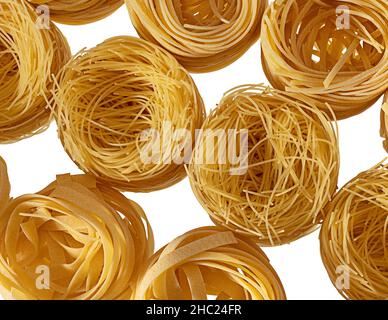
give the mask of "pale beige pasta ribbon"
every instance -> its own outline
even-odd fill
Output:
[[[39,193],[24,195],[10,201],[0,217],[0,291],[6,299],[94,299],[129,299],[132,294],[134,281],[140,268],[153,251],[153,236],[151,228],[143,211],[138,204],[124,197],[121,193],[96,182],[93,177],[86,175],[77,176],[63,175]]]
[[[247,300],[270,300],[286,298],[283,287],[276,273],[270,264],[268,259],[260,248],[248,239],[219,227],[204,227],[190,231],[174,240],[155,254],[150,260],[139,279],[134,296],[135,299],[179,300],[188,299],[201,300],[213,297],[220,300],[234,299]]]
[[[388,90],[387,93],[385,95],[381,112],[381,130],[380,132],[382,137],[385,139],[384,143],[384,147],[387,152],[388,152]]]

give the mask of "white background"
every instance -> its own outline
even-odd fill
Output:
[[[69,172],[75,174],[80,172],[64,151],[57,137],[56,127],[54,122],[47,132],[11,145],[0,145],[0,154],[7,162],[13,197],[38,191],[54,180],[56,175]],[[342,299],[328,278],[320,257],[318,231],[289,245],[264,249],[283,282],[288,299]],[[147,214],[154,230],[157,249],[181,234],[194,228],[211,224],[210,219],[194,197],[187,178],[184,181],[168,189],[148,194],[137,194],[127,193],[126,195],[140,204]],[[370,168],[386,156],[379,133],[381,98],[377,104],[362,114],[339,123],[340,130],[341,164],[339,187],[363,170]],[[263,83],[268,84],[261,67],[259,42],[257,43],[239,60],[232,65],[220,71],[207,74],[192,75],[199,88],[208,110],[213,109],[221,98],[224,92],[238,85],[250,83]],[[122,7],[119,11],[102,21],[84,26],[59,26],[67,38],[74,54],[85,47],[92,47],[112,36],[123,35],[137,36],[128,16],[126,8]]]

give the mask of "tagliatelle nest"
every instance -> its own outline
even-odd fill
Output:
[[[381,112],[381,136],[385,139],[384,143],[384,147],[387,152],[388,152],[388,90],[387,92],[385,95],[385,96]]]
[[[75,1],[63,0],[26,0],[28,1],[36,6],[39,11],[40,8],[43,14],[46,10],[46,8],[49,9],[50,18],[57,22],[65,24],[76,25],[84,24],[94,22],[102,19],[110,15],[124,4],[124,0],[79,0]]]
[[[122,36],[110,39],[94,48],[80,53],[68,64],[61,75],[55,95],[56,104],[55,113],[60,137],[67,152],[83,171],[92,173],[101,179],[122,190],[140,192],[158,190],[175,184],[186,176],[184,165],[194,144],[195,130],[201,126],[205,113],[202,100],[192,79],[175,58],[155,45],[140,39]]]
[[[143,273],[140,277],[136,287],[134,298],[150,300],[205,300],[214,297],[218,300],[284,300],[286,296],[280,279],[270,264],[268,259],[264,253],[256,244],[245,238],[219,227],[206,227],[193,230],[177,238],[153,255]]]
[[[338,120],[358,114],[372,105],[388,89],[388,2],[384,0],[342,0],[338,1],[328,0],[313,1],[307,0],[276,0],[266,12],[263,18],[262,35],[262,54],[263,67],[269,80],[274,87],[304,95],[317,101],[321,110],[328,111],[328,104],[332,107]]]
[[[126,198],[117,191],[98,183],[90,176],[77,176],[63,175],[45,189],[37,194],[28,194],[9,201],[0,216],[0,292],[6,299],[48,299],[52,300],[89,299],[129,299],[132,294],[134,281],[141,266],[153,252],[153,235],[143,210],[134,202]],[[7,190],[2,189],[0,198],[3,198]],[[1,177],[5,174],[3,165]]]
[[[333,283],[337,289],[345,298],[352,299],[369,300],[376,299],[380,300],[388,299],[388,180],[388,165],[387,160],[367,171],[360,174],[348,183],[337,193],[332,201],[325,210],[326,216],[320,234],[322,259]]]
[[[267,0],[177,0],[126,0],[127,6],[133,23],[140,36],[163,47],[173,54],[189,71],[198,72],[205,72],[214,71],[229,65],[245,53],[258,39],[260,35],[261,21],[264,11],[267,6]]]
[[[315,230],[322,221],[321,211],[336,190],[339,167],[339,150],[335,127],[326,115],[313,106],[298,100],[298,96],[259,86],[241,86],[227,92],[221,102],[204,123],[201,134],[199,134],[188,171],[192,188],[197,198],[215,223],[251,237],[261,245],[278,245],[291,242]]]
[[[6,0],[0,0],[0,7],[0,130],[0,143],[10,143],[40,132],[49,126],[50,112],[47,107],[47,101],[52,98],[50,91],[53,85],[52,74],[56,74],[59,70],[70,58],[70,50],[66,40],[54,24],[49,24],[50,29],[40,29],[39,20],[37,15],[32,7],[22,1]]]

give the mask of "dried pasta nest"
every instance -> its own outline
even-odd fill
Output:
[[[326,216],[320,233],[321,253],[324,264],[333,283],[342,296],[348,299],[370,300],[375,299],[388,299],[388,253],[387,249],[388,237],[388,157],[384,162],[360,174],[349,182],[337,193],[332,201],[325,210]]]
[[[189,232],[175,239],[151,257],[137,283],[134,298],[150,300],[203,300],[215,298],[219,300],[285,300],[286,296],[280,280],[263,251],[252,241],[219,227],[203,227]]]
[[[63,0],[26,0],[33,4],[44,13],[47,7],[51,19],[62,24],[77,25],[86,24],[100,20],[110,15],[124,4],[124,0],[79,0],[75,1]]]
[[[140,39],[122,36],[110,39],[94,48],[80,53],[67,65],[59,78],[59,84],[55,94],[56,105],[54,113],[58,124],[59,135],[67,152],[83,171],[92,173],[104,181],[122,190],[140,192],[146,192],[165,188],[178,182],[186,176],[184,164],[190,153],[194,140],[195,130],[201,126],[205,113],[203,103],[195,84],[185,69],[169,54],[155,45]]]
[[[129,299],[132,295],[134,281],[141,266],[153,252],[153,238],[151,228],[142,209],[135,203],[113,189],[98,183],[90,176],[76,176],[64,175],[58,177],[56,181],[37,194],[29,194],[10,200],[0,217],[0,292],[5,299],[23,299],[66,300]]]
[[[50,29],[39,29],[38,17],[33,8],[27,4],[21,1],[0,0],[0,125],[0,143],[11,143],[40,132],[49,126],[50,112],[47,108],[47,101],[51,99],[52,79],[52,74],[57,74],[59,70],[70,57],[70,50],[66,40],[53,23],[49,25]]]
[[[387,92],[385,95],[385,96],[381,112],[381,136],[385,139],[384,143],[384,147],[387,152],[388,152],[388,90]]]
[[[281,245],[295,240],[315,230],[322,221],[322,209],[331,198],[336,189],[339,169],[339,151],[335,125],[329,121],[329,117],[314,106],[298,100],[298,96],[257,85],[236,87],[225,94],[219,105],[206,120],[199,135],[188,170],[192,188],[197,198],[215,223],[251,237],[262,246]]]
[[[218,70],[232,63],[245,53],[259,38],[261,27],[261,20],[267,4],[267,0],[210,0],[206,1],[194,0],[126,0],[131,19],[140,36],[162,46],[174,55],[190,72],[206,72]]]
[[[263,67],[270,82],[276,88],[304,95],[317,101],[320,108],[328,112],[328,104],[332,107],[338,120],[358,114],[372,105],[388,89],[388,2],[384,0],[342,0],[338,1],[326,0],[319,1],[299,0],[285,0],[283,1],[274,1],[263,17],[262,36],[262,57]]]

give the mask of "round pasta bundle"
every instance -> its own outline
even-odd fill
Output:
[[[381,112],[381,136],[385,139],[384,143],[384,147],[387,152],[388,152],[388,90],[387,92],[385,95],[385,96]]]
[[[27,137],[46,129],[49,123],[50,112],[47,108],[47,101],[51,99],[52,79],[52,74],[56,74],[66,61],[70,59],[70,50],[66,40],[54,24],[49,24],[50,30],[38,28],[38,17],[33,8],[21,1],[0,0],[0,143],[10,143]]]
[[[142,272],[137,283],[134,296],[135,299],[158,300],[205,300],[214,296],[217,300],[285,300],[286,296],[281,281],[264,253],[256,244],[241,236],[217,227],[203,227],[189,232],[179,237],[160,250],[150,258],[147,268]]]
[[[177,0],[126,0],[131,19],[140,36],[163,47],[173,54],[186,69],[193,72],[208,72],[220,69],[232,63],[244,54],[260,37],[261,20],[267,4],[267,0]]]
[[[343,119],[360,113],[372,105],[388,88],[388,2],[384,0],[341,0],[337,1],[327,0],[314,1],[306,0],[284,0],[274,1],[263,17],[262,34],[262,57],[263,67],[268,79],[275,88],[304,95],[317,101],[319,107],[330,114],[328,103],[334,111],[337,119]]]
[[[314,106],[298,100],[298,96],[259,86],[240,86],[226,93],[219,105],[206,120],[199,135],[188,170],[192,188],[197,198],[215,223],[254,238],[254,241],[264,246],[281,245],[295,240],[315,230],[322,221],[321,210],[331,198],[336,189],[339,169],[339,150],[336,129],[327,116]]]
[[[126,198],[119,192],[96,182],[92,176],[76,176],[64,175],[58,177],[56,181],[39,193],[25,195],[10,201],[0,216],[0,291],[5,299],[83,300],[112,299],[129,299],[132,294],[134,282],[141,265],[153,254],[153,238],[151,228],[142,209],[134,202]]]
[[[388,252],[387,248],[388,240],[388,163],[382,163],[369,170],[360,174],[348,183],[337,193],[332,201],[325,210],[326,216],[320,233],[321,253],[324,264],[333,283],[342,296],[348,299],[377,300],[388,299]]]
[[[55,21],[63,24],[76,25],[91,23],[102,19],[110,15],[120,7],[124,2],[124,0],[80,0],[76,1],[62,0],[27,0],[38,8],[44,8],[41,6],[48,6],[50,17]]]
[[[81,52],[65,67],[60,77],[58,88],[55,94],[56,105],[55,112],[60,137],[67,152],[83,171],[92,173],[101,179],[122,190],[140,192],[147,192],[168,187],[183,179],[186,175],[181,154],[185,152],[185,159],[189,155],[186,150],[191,150],[194,143],[195,130],[201,126],[205,112],[202,100],[192,79],[175,58],[155,45],[140,39],[122,36],[110,39],[90,50]]]

